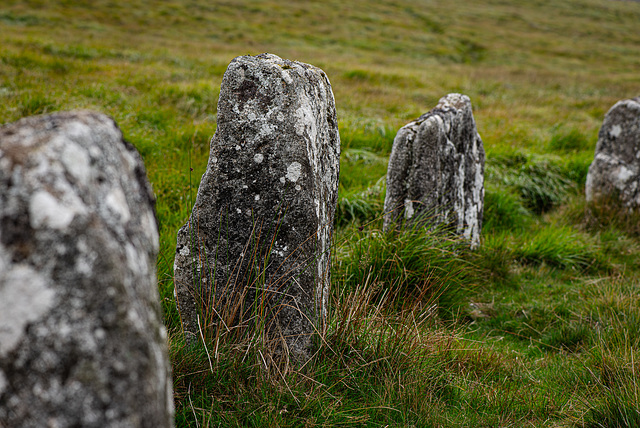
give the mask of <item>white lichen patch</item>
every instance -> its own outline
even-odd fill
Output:
[[[47,192],[43,190],[37,190],[30,199],[29,208],[29,216],[31,227],[37,229],[44,227],[61,230],[67,228],[76,215],[86,212],[83,207],[77,205],[73,206],[63,203]]]
[[[238,151],[242,148],[241,147],[240,145],[236,145],[235,148],[236,151]]]
[[[438,115],[432,115],[425,120],[418,131],[420,135],[416,136],[420,139],[424,139],[423,134],[426,132],[430,132],[442,134],[446,134],[445,124],[442,118]]]
[[[132,155],[132,153],[128,151],[121,151],[120,153],[123,166],[124,170],[123,172],[126,171],[129,173],[133,173],[133,172],[138,164],[138,159]]]
[[[308,103],[305,103],[295,111],[295,131],[298,136],[303,136],[306,129],[309,124],[313,122],[313,113],[311,107]]]
[[[154,214],[152,210],[148,209],[142,216],[141,219],[144,231],[150,238],[153,250],[156,252],[159,250],[159,236],[157,224]]]
[[[100,159],[103,157],[103,153],[100,147],[93,145],[88,148],[88,152],[91,158],[94,159]]]
[[[300,185],[296,185],[295,188],[295,189],[299,191],[300,189],[301,191],[301,186]]]
[[[279,179],[282,184],[284,184],[286,181],[285,177],[280,177],[280,179]]]
[[[292,84],[293,82],[293,80],[289,73],[288,74],[287,70],[281,69],[282,71],[282,76],[284,80],[287,84]]]
[[[405,209],[404,214],[406,219],[410,219],[413,217],[414,213],[413,201],[409,199],[405,199],[404,203],[404,207]]]
[[[289,247],[286,245],[283,246],[276,240],[271,251],[271,254],[279,255],[280,257],[284,257]]]
[[[2,170],[9,171],[11,167],[11,162],[7,156],[4,156],[4,154],[0,149],[0,169]]]
[[[611,128],[611,130],[609,132],[610,135],[615,138],[619,137],[622,131],[622,129],[620,125],[613,125]]]
[[[302,166],[301,164],[297,162],[293,162],[287,167],[287,171],[286,178],[292,182],[296,182],[300,177],[302,173]]]
[[[481,223],[480,225],[479,214],[484,210],[484,176],[481,168],[480,167],[480,159],[478,141],[481,141],[480,136],[476,135],[476,141],[472,148],[473,157],[476,161],[474,181],[474,185],[472,189],[472,202],[467,209],[466,222],[471,226],[467,227],[470,232],[467,238],[471,240],[471,248],[476,249],[480,242]]]
[[[122,222],[127,222],[130,220],[131,216],[126,198],[121,188],[117,187],[110,191],[105,200],[106,205],[110,211],[118,215]]]
[[[24,335],[24,330],[28,324],[35,322],[41,318],[54,306],[55,292],[47,286],[47,280],[35,270],[26,265],[14,265],[12,270],[0,272],[0,357],[7,355],[18,343]]]
[[[89,258],[85,257],[79,257],[76,259],[75,266],[75,270],[82,275],[87,277],[91,275],[93,271],[93,264],[91,260]]]
[[[255,202],[256,201],[259,201],[260,199],[260,195],[256,194],[254,197]]]
[[[458,157],[458,169],[456,178],[457,194],[453,205],[453,209],[456,214],[458,221],[456,228],[457,233],[462,233],[465,238],[469,238],[464,231],[465,224],[471,220],[465,217],[465,208],[467,200],[465,192],[465,175],[466,177],[465,163],[463,157]],[[451,144],[453,146],[452,141]]]
[[[260,128],[258,133],[257,138],[263,138],[272,134],[277,131],[277,127],[270,123],[266,122],[265,122],[261,128]]]
[[[61,155],[61,161],[68,172],[80,183],[86,183],[89,179],[91,173],[90,158],[88,153],[80,145],[67,141]]]
[[[619,188],[623,187],[629,179],[635,175],[633,171],[623,165],[620,165],[617,171],[614,176],[614,180],[616,184]]]
[[[254,162],[258,163],[262,163],[264,159],[264,155],[260,153],[256,154],[255,153],[253,160],[254,158]]]
[[[148,275],[148,268],[149,264],[142,252],[137,250],[131,243],[126,243],[124,247],[127,261],[127,265],[131,272],[135,272],[144,275]]]
[[[107,335],[105,330],[101,328],[98,328],[94,330],[94,336],[97,340],[101,341],[105,339]]]
[[[67,136],[72,140],[77,141],[85,141],[90,139],[94,132],[88,125],[80,121],[73,121],[67,123],[64,131]]]
[[[143,319],[143,318],[136,307],[132,305],[127,311],[126,317],[129,322],[129,324],[133,327],[138,331],[142,332],[146,330],[147,328]]]

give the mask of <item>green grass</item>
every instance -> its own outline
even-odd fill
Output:
[[[158,285],[170,338],[178,426],[234,426],[599,427],[638,426],[638,373],[640,246],[637,214],[620,211],[613,200],[590,206],[584,202],[584,183],[604,114],[618,100],[637,96],[640,85],[640,2],[603,0],[523,0],[381,1],[233,1],[178,0],[84,1],[5,0],[0,6],[0,124],[26,116],[78,108],[98,110],[114,117],[126,137],[142,153],[156,196],[162,248],[158,260]],[[177,231],[188,218],[208,156],[210,138],[216,130],[216,105],[224,70],[234,56],[269,52],[322,67],[331,80],[337,106],[342,146],[340,183],[333,256],[332,308],[327,335],[318,342],[318,354],[303,368],[271,366],[264,370],[267,349],[248,332],[196,345],[185,345],[179,334],[179,317],[173,297],[172,270]],[[448,237],[422,231],[387,235],[380,231],[387,163],[396,129],[432,108],[443,95],[459,91],[471,97],[474,115],[487,152],[485,215],[482,243],[476,252],[466,251]]]

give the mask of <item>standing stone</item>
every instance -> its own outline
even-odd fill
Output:
[[[153,197],[141,158],[133,146],[126,142],[113,120],[103,115],[90,112],[69,112],[27,118],[0,128],[0,427],[169,427],[173,425],[173,400],[166,346],[166,334],[162,324],[155,272],[155,262],[159,244]]]
[[[618,199],[626,208],[633,209],[640,207],[640,96],[632,99],[617,102],[608,112],[605,116],[596,147],[594,160],[589,169],[586,181],[586,201],[593,201],[606,197],[613,197]]]
[[[328,298],[330,249],[333,218],[337,201],[340,145],[334,98],[328,78],[323,71],[311,65],[286,60],[270,54],[234,58],[224,75],[218,106],[218,126],[211,143],[210,156],[190,219],[179,231],[174,269],[175,288],[185,334],[198,337],[222,320],[226,329],[230,325],[255,325],[264,321],[264,336],[277,342],[272,348],[302,362],[311,356],[313,333],[323,330]]]
[[[484,195],[484,168],[485,154],[482,141],[477,131],[470,100],[466,95],[450,94],[441,99],[435,108],[401,128],[395,137],[388,167],[387,180],[387,190],[384,207],[384,228],[388,229],[392,225],[409,226],[417,222],[431,225],[442,224],[449,226],[459,235],[470,241],[471,248],[476,248],[479,242],[482,223]]]

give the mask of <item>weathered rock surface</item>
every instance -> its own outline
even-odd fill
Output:
[[[278,346],[296,360],[308,359],[312,348],[312,336],[316,329],[322,330],[327,307],[331,232],[337,197],[340,145],[334,100],[329,80],[323,71],[311,65],[286,60],[270,54],[244,56],[233,59],[224,75],[218,106],[218,127],[212,140],[209,160],[190,219],[178,234],[174,273],[175,288],[184,329],[187,334],[199,336],[198,315],[202,325],[217,323],[222,316],[226,323],[238,324],[253,316],[259,306],[271,314],[264,317],[267,335],[272,339],[285,338]],[[243,306],[234,314],[231,308],[236,301]]]
[[[479,243],[483,212],[484,194],[484,168],[485,154],[482,141],[477,131],[470,100],[466,95],[450,94],[441,99],[435,108],[401,128],[395,137],[388,167],[384,225],[385,230],[394,224],[400,227],[411,225],[418,222],[430,225],[443,223],[452,227],[456,233],[470,241],[471,248],[475,248]]]
[[[155,273],[158,237],[152,194],[141,158],[133,146],[125,142],[114,121],[104,115],[88,112],[69,112],[27,118],[0,128],[0,427],[168,427],[173,425],[173,403],[164,329],[162,325]]]
[[[609,110],[605,116],[596,147],[594,160],[589,169],[586,182],[586,201],[592,201],[607,197],[617,198],[626,208],[634,209],[640,206],[640,97],[619,101]]]

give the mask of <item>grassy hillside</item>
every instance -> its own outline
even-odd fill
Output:
[[[305,369],[271,373],[260,369],[261,345],[241,337],[189,348],[174,333],[171,342],[178,426],[379,426],[454,427],[539,426],[611,427],[640,426],[638,349],[640,344],[640,218],[620,214],[610,202],[588,207],[584,202],[584,181],[604,114],[616,101],[640,95],[640,2],[608,0],[451,0],[444,2],[425,0],[258,1],[162,0],[5,0],[0,3],[0,124],[25,116],[83,107],[113,115],[129,141],[142,153],[157,197],[161,239],[158,273],[166,325],[175,333],[180,325],[172,295],[172,267],[176,233],[189,214],[216,125],[216,104],[223,72],[233,56],[266,52],[320,66],[331,79],[336,99],[342,143],[340,195],[333,262],[333,311],[330,330],[317,356]],[[452,92],[468,94],[487,153],[485,222],[480,250],[470,253],[459,250],[455,243],[418,230],[395,238],[380,233],[385,168],[396,130],[434,106],[440,97]]]

